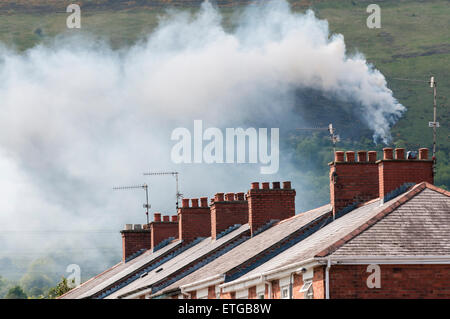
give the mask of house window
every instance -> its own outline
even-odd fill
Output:
[[[313,299],[313,289],[312,280],[308,280],[307,282],[306,280],[300,290],[300,292],[304,293],[304,298],[307,299]]]
[[[281,288],[281,298],[284,299],[290,299],[290,288],[289,286],[285,286]]]

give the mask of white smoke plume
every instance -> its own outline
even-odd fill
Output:
[[[288,162],[281,157],[282,168],[276,176],[260,176],[257,165],[209,165],[205,164],[175,165],[170,161],[170,150],[174,143],[170,138],[170,132],[178,126],[191,128],[194,119],[201,119],[208,125],[218,127],[242,127],[256,118],[267,127],[295,126],[301,119],[293,115],[292,93],[294,89],[317,89],[332,95],[338,100],[350,101],[358,106],[361,116],[373,131],[375,140],[388,141],[390,127],[404,111],[387,87],[384,76],[368,64],[362,55],[347,56],[343,35],[330,35],[327,22],[316,18],[313,12],[302,14],[291,12],[287,2],[275,1],[264,5],[250,6],[238,19],[236,28],[228,32],[221,26],[221,14],[208,3],[203,4],[200,11],[194,15],[176,12],[161,20],[159,27],[145,39],[131,47],[115,50],[88,37],[59,37],[50,44],[40,45],[21,53],[5,47],[0,49],[0,172],[0,238],[2,246],[14,250],[35,251],[63,246],[82,249],[100,246],[116,247],[116,253],[120,255],[120,235],[116,232],[126,223],[145,223],[143,209],[144,193],[140,191],[112,192],[112,186],[148,182],[152,211],[175,214],[175,181],[169,177],[146,178],[141,174],[146,171],[177,170],[181,172],[182,190],[186,197],[210,196],[217,192],[246,191],[252,181],[293,179]],[[100,231],[114,231],[91,239],[81,234]],[[293,180],[294,186],[299,187],[301,182]]]

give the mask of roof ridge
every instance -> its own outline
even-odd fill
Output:
[[[278,225],[296,218],[300,218],[300,216],[304,216],[306,214],[311,213],[318,210],[327,207],[325,206],[330,206],[330,203],[324,205],[305,211],[301,212],[290,217],[285,219],[281,220],[273,225],[274,226]]]
[[[444,194],[445,195],[450,196],[450,192],[448,192],[426,182],[423,182],[414,186],[408,191],[400,195],[398,199],[373,217],[360,226],[355,229],[332,244],[315,255],[315,257],[324,257],[332,253],[345,244],[372,226],[392,212],[399,207],[420,193],[426,188],[432,189]]]

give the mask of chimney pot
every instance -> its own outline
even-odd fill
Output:
[[[419,160],[428,160],[428,148],[420,148],[419,151]]]
[[[404,160],[405,158],[405,149],[403,148],[396,148],[395,151],[395,159],[398,160]]]
[[[201,207],[208,207],[208,197],[201,197],[200,199],[200,203]]]
[[[142,229],[142,225],[140,224],[134,224],[134,230],[141,230]]]
[[[171,215],[171,221],[173,222],[177,222],[178,218],[178,216],[177,215],[173,215],[172,217]]]
[[[367,162],[367,151],[358,151],[357,154],[357,158],[358,162]]]
[[[375,151],[369,151],[368,154],[368,161],[371,162],[376,162],[377,160],[377,152]]]
[[[245,196],[244,192],[240,192],[235,194],[235,199],[239,201],[241,201],[245,200],[244,196]]]
[[[161,213],[154,213],[154,222],[161,222]]]
[[[280,182],[274,182],[272,183],[273,185],[273,189],[280,189]]]
[[[344,162],[344,153],[345,155],[344,151],[336,151],[335,154],[335,162]]]
[[[125,224],[125,228],[123,229],[128,230],[132,230],[133,226],[132,224]]]
[[[353,151],[347,151],[346,154],[346,162],[355,162],[355,152]]]
[[[291,189],[291,182],[289,181],[285,181],[281,184],[283,184],[283,189]]]
[[[163,216],[163,222],[169,222],[170,221],[170,217],[167,215],[168,216]]]
[[[251,184],[251,189],[259,189],[259,182],[254,182],[252,183]]]
[[[215,202],[218,201],[224,201],[224,193],[216,193],[215,196],[214,200]]]
[[[270,189],[269,184],[269,182],[263,182],[262,184],[262,188],[265,189]]]
[[[184,208],[188,208],[189,206],[189,199],[185,198],[187,199],[183,198],[185,199],[182,199],[182,207]]]
[[[228,201],[234,201],[235,194],[233,193],[227,193],[225,196],[225,200]]]
[[[391,148],[383,148],[383,160],[392,160],[393,158],[393,149]]]
[[[193,198],[191,199],[192,207],[198,207],[199,205],[199,199],[197,198]]]

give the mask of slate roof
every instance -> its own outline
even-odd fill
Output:
[[[183,276],[183,273],[179,274],[180,270],[187,267],[194,271],[196,266],[203,266],[206,264],[199,261],[207,256],[216,252],[221,253],[225,253],[226,249],[230,249],[236,246],[231,246],[233,241],[238,241],[234,244],[238,244],[247,239],[244,235],[249,232],[249,225],[245,224],[225,235],[215,240],[210,237],[203,240],[199,243],[181,253],[175,257],[150,272],[144,277],[138,279],[108,296],[105,298],[108,299],[121,298],[133,292],[149,288],[163,280],[175,276]],[[212,259],[207,261],[208,262],[212,261]]]
[[[164,254],[168,254],[181,246],[181,241],[178,240],[154,252],[150,250],[125,263],[123,261],[110,268],[98,275],[81,284],[81,285],[71,290],[59,298],[62,299],[71,299],[84,298],[92,295],[98,292],[103,288],[108,286],[116,281],[125,277],[131,274],[143,266],[150,263],[159,257],[163,256]]]
[[[407,192],[384,203],[379,199],[370,202],[350,212],[329,224],[302,241],[247,274],[245,278],[253,277],[265,272],[269,271],[298,262],[305,261],[315,257],[325,257],[330,255],[334,257],[359,255],[378,256],[445,255],[450,255],[450,193],[427,183],[422,183],[415,186]]]
[[[330,204],[296,215],[288,219],[279,222],[270,228],[246,241],[227,253],[218,258],[212,262],[173,284],[162,290],[159,294],[173,290],[186,284],[192,283],[218,275],[224,274],[229,271],[237,267],[266,250],[273,245],[276,244],[285,238],[294,233],[309,223],[317,219],[331,214],[332,208]]]

